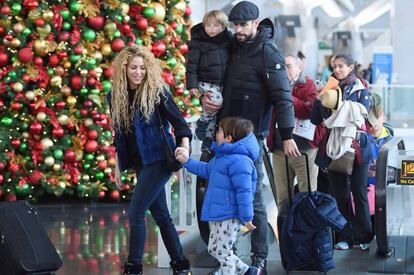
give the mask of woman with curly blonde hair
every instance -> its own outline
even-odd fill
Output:
[[[191,132],[176,105],[161,76],[161,68],[159,62],[148,48],[137,46],[129,46],[121,51],[114,60],[113,90],[107,96],[110,107],[112,125],[115,131],[116,164],[115,171],[115,182],[118,188],[123,189],[120,172],[129,169],[136,169],[137,182],[128,211],[130,227],[129,255],[122,274],[142,274],[142,260],[146,235],[145,215],[146,211],[150,211],[160,229],[163,241],[171,258],[170,264],[174,274],[191,274],[189,263],[184,256],[177,232],[170,216],[167,206],[164,186],[172,174],[167,168],[164,151],[165,139],[160,127],[163,123],[169,144],[175,146],[173,138],[168,129],[173,126],[177,143],[189,150],[191,136]],[[160,122],[158,112],[161,118]]]

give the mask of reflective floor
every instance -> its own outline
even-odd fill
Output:
[[[58,275],[93,274],[120,274],[120,266],[127,256],[127,248],[129,233],[126,211],[127,204],[66,204],[64,205],[37,205],[40,221],[41,221],[62,258],[64,263],[63,267],[57,272]],[[328,273],[337,274],[366,274],[368,263],[368,253],[356,248],[348,251],[335,251],[335,257],[337,268]],[[167,268],[156,268],[158,259],[157,254],[158,239],[157,230],[152,218],[147,217],[148,236],[145,251],[145,274],[171,274]],[[202,262],[205,264],[207,255],[200,254],[200,250],[206,250],[195,230],[184,235],[187,239],[190,234],[199,248],[195,250],[189,247],[185,248],[186,254],[194,266]],[[269,237],[269,264],[268,268],[269,274],[285,274],[281,266],[277,244],[273,236]],[[249,236],[239,242],[237,251],[241,258],[248,262],[249,250]],[[210,267],[201,268],[195,266],[192,273],[198,275],[206,274],[212,269],[210,260]],[[297,274],[309,274],[309,272],[293,272]]]

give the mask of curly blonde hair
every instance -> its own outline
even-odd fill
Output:
[[[118,130],[123,129],[127,131],[130,130],[134,114],[137,109],[141,112],[142,116],[148,121],[155,108],[156,104],[160,103],[160,96],[163,92],[165,84],[162,78],[162,69],[159,61],[147,47],[133,45],[127,47],[120,52],[113,61],[114,73],[112,79],[113,82],[111,99],[112,103],[111,116],[111,121],[113,128]],[[129,63],[135,57],[143,57],[146,72],[144,78],[135,92],[132,107],[129,103],[127,71],[127,67]]]

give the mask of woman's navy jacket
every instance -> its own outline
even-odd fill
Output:
[[[114,141],[118,158],[118,163],[120,171],[136,168],[137,163],[144,165],[160,161],[165,159],[165,154],[164,150],[165,140],[160,125],[159,118],[155,109],[148,121],[143,117],[139,111],[135,112],[133,120],[134,132],[122,130],[115,130],[115,137]],[[182,116],[172,97],[171,93],[165,90],[161,97],[161,103],[157,105],[163,121],[163,125],[169,142],[172,149],[175,150],[175,145],[173,137],[170,132],[171,124],[174,129],[174,134],[178,145],[183,137],[187,137],[191,140],[192,134],[185,120]],[[131,150],[127,143],[131,139],[131,135],[135,135],[137,150]],[[111,109],[111,92],[107,94],[107,100]]]

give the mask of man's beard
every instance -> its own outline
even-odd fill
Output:
[[[253,34],[247,35],[240,35],[240,36],[236,34],[236,36],[235,34],[237,40],[239,41],[237,42],[244,42],[252,40],[253,36]],[[238,38],[241,37],[242,39],[242,40]]]

